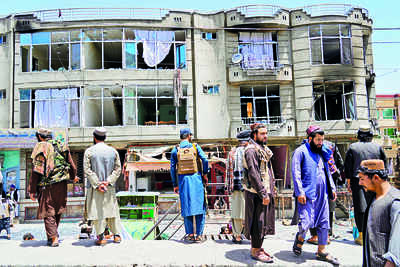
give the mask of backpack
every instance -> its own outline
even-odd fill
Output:
[[[191,147],[183,148],[179,148],[179,145],[177,145],[177,154],[178,164],[177,162],[178,168],[178,173],[179,175],[184,174],[193,174],[198,172],[199,170],[197,156],[197,150],[196,145],[194,142]]]

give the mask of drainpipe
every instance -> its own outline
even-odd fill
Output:
[[[12,61],[10,65],[12,75],[10,83],[10,99],[9,97],[10,104],[9,113],[10,111],[9,118],[9,128],[14,128],[14,105],[15,85],[15,26],[14,15],[12,15],[11,20],[11,33],[12,45],[10,45],[11,49],[12,57],[11,56]]]
[[[194,41],[195,36],[194,32],[195,28],[194,21],[194,12],[192,12],[191,15],[191,54],[192,62],[191,60],[192,70],[192,82],[193,102],[193,131],[195,138],[198,139],[197,130],[197,98],[196,81],[196,77],[195,50],[195,39]]]

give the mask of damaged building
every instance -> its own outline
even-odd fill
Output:
[[[134,8],[57,9],[13,14],[0,19],[0,109],[2,117],[0,121],[0,153],[6,163],[13,162],[9,170],[2,166],[3,177],[14,177],[21,194],[20,220],[34,220],[37,203],[30,201],[26,188],[29,180],[31,164],[30,154],[35,143],[34,130],[39,127],[51,127],[58,136],[67,140],[78,168],[79,184],[69,184],[67,218],[80,217],[83,209],[85,190],[82,164],[84,150],[92,144],[93,127],[104,126],[108,131],[107,142],[117,149],[124,164],[123,178],[119,180],[118,189],[158,191],[168,195],[172,190],[169,172],[170,151],[179,141],[179,130],[185,126],[193,129],[195,141],[203,147],[211,163],[209,194],[211,207],[219,195],[224,194],[225,160],[235,141],[236,134],[256,121],[267,123],[269,132],[269,144],[274,154],[273,162],[278,190],[282,192],[291,188],[290,155],[304,137],[306,127],[311,124],[319,124],[326,130],[327,138],[336,142],[343,153],[354,138],[360,124],[370,123],[375,126],[376,116],[374,78],[371,41],[372,21],[366,9],[337,4],[288,8],[266,5],[251,5],[213,12]]]

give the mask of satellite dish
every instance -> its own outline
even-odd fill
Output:
[[[236,64],[240,63],[243,59],[243,55],[241,54],[234,54],[232,57],[232,63]]]

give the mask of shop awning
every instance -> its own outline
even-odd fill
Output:
[[[143,162],[138,161],[138,162],[128,162],[125,170],[128,171],[140,171],[144,172],[155,171],[161,172],[159,171],[165,171],[169,172],[170,168],[170,162],[168,161],[149,161]]]

